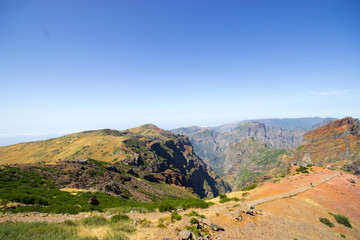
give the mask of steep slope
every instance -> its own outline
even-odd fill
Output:
[[[284,148],[294,148],[300,145],[302,135],[306,132],[302,129],[290,130],[284,130],[279,127],[271,126],[269,127],[262,123],[252,122],[246,122],[234,128],[231,132],[223,133],[218,132],[211,128],[201,128],[197,127],[181,128],[172,130],[174,133],[187,135],[192,143],[197,154],[219,174],[222,175],[227,174],[225,170],[226,166],[230,166],[231,164],[229,159],[234,159],[230,156],[236,154],[235,150],[231,146],[234,144],[245,140],[252,139],[267,145],[267,146],[281,149]],[[254,151],[254,156],[256,156],[256,151]],[[237,170],[241,173],[241,168]]]
[[[207,166],[201,159],[197,157],[187,137],[175,135],[168,131],[163,130],[151,124],[147,124],[140,127],[121,131],[107,129],[71,134],[63,137],[42,141],[18,144],[10,146],[0,147],[0,164],[62,164],[68,162],[87,162],[83,160],[89,158],[109,163],[109,165],[116,165],[123,171],[131,169],[137,175],[151,182],[161,182],[189,188],[201,197],[212,196],[217,196],[220,192],[224,192],[228,190],[224,184],[214,172],[209,172]]]
[[[303,145],[297,148],[294,157],[294,162],[301,164],[308,164],[325,165],[331,163],[347,160],[351,162],[360,160],[360,133],[359,120],[348,117],[342,118],[344,119],[334,121],[326,125],[306,133],[303,137]]]

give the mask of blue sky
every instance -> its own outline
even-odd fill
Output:
[[[124,129],[150,122],[166,129],[189,125],[212,126],[242,119],[280,117],[341,117],[348,116],[359,117],[360,83],[360,0],[298,0],[186,1],[130,1],[51,0],[38,1],[0,0],[0,145],[12,143],[30,136],[54,135],[89,129],[111,128]]]

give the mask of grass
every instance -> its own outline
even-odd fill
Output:
[[[326,225],[331,228],[335,227],[334,226],[334,225],[328,218],[324,218],[320,217],[319,220],[320,222]]]
[[[242,191],[248,191],[256,188],[257,186],[257,184],[254,184],[250,185],[246,187],[242,188],[241,192]]]
[[[201,215],[199,214],[195,211],[192,211],[188,214],[187,215],[188,217],[197,216],[197,217],[206,218],[205,215]]]
[[[329,212],[329,214],[333,216],[337,223],[338,222],[340,224],[341,224],[349,228],[352,228],[352,226],[349,221],[347,217],[339,214],[334,214]]]
[[[16,223],[10,223],[0,224],[0,239],[4,239],[21,240],[25,239],[30,240],[59,240],[63,239],[76,240],[95,239],[97,238],[81,237],[76,235],[76,226],[70,226],[64,223],[50,223],[40,222],[24,223],[18,222]]]

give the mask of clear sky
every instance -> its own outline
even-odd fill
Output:
[[[112,1],[70,0],[0,0],[0,145],[14,142],[15,137],[61,134],[81,130],[107,128],[124,129],[147,123],[153,123],[165,129],[191,125],[211,126],[244,119],[279,117],[342,117],[347,116],[360,117],[360,0],[243,0],[231,1],[165,0],[161,1],[143,0]]]

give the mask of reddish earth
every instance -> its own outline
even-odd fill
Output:
[[[296,174],[283,178],[277,183],[266,183],[249,192],[250,194],[245,202],[229,202],[222,204],[218,203],[206,209],[195,209],[200,214],[204,214],[208,220],[223,227],[226,231],[210,231],[212,239],[232,240],[237,239],[308,239],[343,239],[340,234],[344,234],[347,239],[360,239],[360,178],[347,173],[329,170],[313,166],[309,174]],[[164,237],[177,238],[176,229],[182,229],[189,224],[190,218],[183,215],[194,209],[179,213],[183,216],[182,220],[171,223],[170,218],[170,213],[135,213],[127,214],[133,219],[148,219],[151,224],[142,227],[138,226],[138,230],[134,234],[129,235],[129,239],[163,239]],[[248,209],[247,203],[279,194],[278,199],[256,205],[255,210],[262,210],[259,215],[251,216],[241,211]],[[353,228],[348,228],[336,222],[328,212],[347,216]],[[327,217],[336,227],[330,228],[319,221],[319,217]],[[287,192],[307,188],[295,196],[282,198]],[[1,219],[25,221],[24,217],[19,218],[0,215]],[[228,193],[227,196],[242,198],[243,192]],[[157,228],[160,218],[164,219],[165,228]],[[41,216],[44,221],[51,221],[55,216]],[[240,214],[243,218],[242,222],[235,219]],[[348,182],[349,177],[354,180],[355,184]],[[63,215],[62,221],[70,217]],[[314,183],[314,187],[309,186],[310,181]],[[212,202],[218,202],[218,199],[213,199]],[[108,212],[102,215],[109,216]],[[321,184],[317,184],[323,180]]]
[[[360,129],[358,120],[348,117],[347,117],[340,120],[337,120],[330,123],[317,129],[310,131],[303,136],[303,145],[294,153],[294,161],[301,163],[309,163],[318,165],[322,165],[343,160],[354,159],[358,154],[360,150]]]

